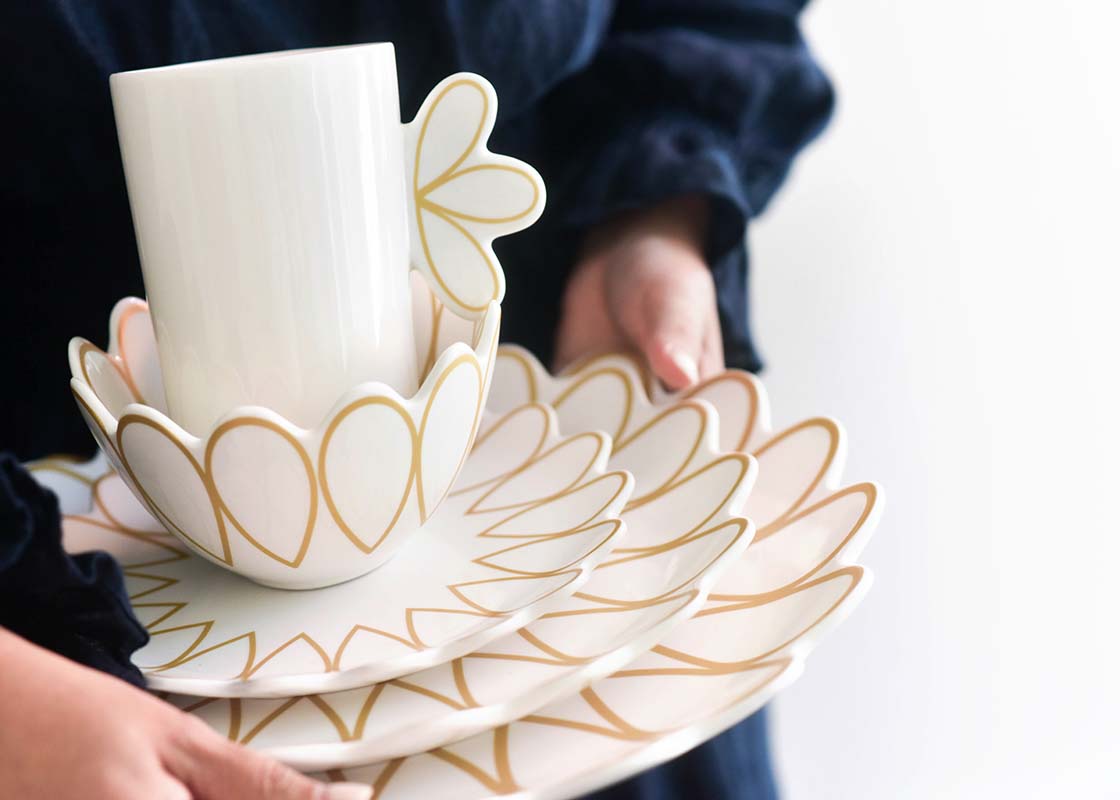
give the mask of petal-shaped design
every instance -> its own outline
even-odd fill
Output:
[[[483,370],[472,352],[459,356],[441,370],[419,424],[419,462],[417,470],[417,487],[422,519],[426,519],[430,512],[442,501],[465,460],[474,436],[483,401]]]
[[[425,194],[425,207],[435,207],[459,221],[495,224],[517,220],[532,212],[539,200],[539,188],[530,175],[516,166],[504,164],[482,164],[458,170],[448,181],[436,186]]]
[[[747,512],[759,528],[757,539],[764,539],[783,521],[803,506],[819,491],[826,489],[829,485],[828,476],[837,473],[843,462],[843,439],[840,427],[835,421],[825,418],[814,418],[795,425],[769,439],[755,453],[760,469]]]
[[[124,370],[136,392],[139,401],[162,411],[166,411],[166,402],[152,320],[147,303],[136,298],[127,298],[114,308],[110,325],[111,335],[110,352],[119,355],[124,365]]]
[[[322,646],[313,638],[305,634],[299,634],[257,660],[247,672],[246,677],[254,676],[261,678],[311,672],[330,669],[331,658]]]
[[[490,245],[494,238],[525,228],[537,219],[544,206],[544,186],[536,171],[519,161],[487,152],[485,145],[495,120],[496,100],[492,86],[478,75],[463,73],[448,77],[433,89],[412,122],[405,126],[406,158],[411,210],[412,265],[424,273],[441,301],[459,316],[474,318],[481,316],[490,300],[501,302],[505,289],[504,275]]]
[[[612,472],[597,477],[563,494],[516,512],[483,531],[480,536],[499,538],[541,538],[542,534],[558,534],[584,526],[597,518],[618,516],[633,487],[633,479],[626,472]]]
[[[775,655],[791,645],[836,611],[853,592],[863,578],[864,573],[861,567],[847,567],[788,589],[775,592],[756,602],[747,601],[724,603],[712,601],[685,626],[679,629],[653,651],[686,664],[712,668],[724,668]],[[718,635],[717,631],[726,630],[728,625],[733,625],[740,635],[732,637]]]
[[[857,555],[876,522],[878,490],[874,484],[864,483],[846,488],[798,512],[778,527],[766,538],[753,544],[746,554],[731,567],[721,580],[718,591],[711,596],[712,600],[732,600],[759,599],[809,579],[828,565],[843,559],[850,560]]]
[[[716,409],[719,421],[719,447],[725,451],[747,451],[756,433],[765,428],[768,423],[768,410],[765,405],[765,397],[758,379],[748,373],[735,370],[728,370],[683,393],[682,397],[706,400]]]
[[[402,406],[388,398],[374,397],[356,401],[337,414],[324,436],[319,455],[319,478],[326,507],[341,530],[363,553],[371,553],[385,540],[400,519],[412,490],[416,470],[415,443],[417,436],[411,417]],[[379,480],[369,480],[376,475]]]
[[[648,603],[653,600],[679,591],[707,570],[711,564],[733,548],[743,535],[750,536],[746,520],[738,519],[729,521],[671,544],[645,551],[610,558],[594,572],[591,580],[578,593],[578,597],[610,604]],[[666,587],[663,575],[675,575],[675,581]]]
[[[598,691],[595,700],[604,717],[614,716],[624,721],[631,730],[652,732],[664,732],[682,728],[719,710],[706,703],[697,704],[695,691],[688,691],[689,685],[703,680],[705,698],[723,698],[723,705],[728,706],[757,691],[776,678],[788,665],[787,661],[777,659],[757,662],[734,671],[712,671],[702,676],[667,670],[643,670],[639,667],[624,670],[615,678],[608,679]],[[648,703],[648,697],[658,697],[659,703]]]
[[[471,607],[484,614],[508,614],[516,611],[535,601],[566,588],[579,578],[580,572],[576,569],[549,573],[515,574],[497,578],[458,584],[454,588],[454,592]],[[440,609],[433,609],[431,613],[440,613]]]
[[[470,458],[460,473],[453,491],[457,494],[474,491],[501,479],[526,464],[539,453],[555,429],[554,417],[549,407],[538,404],[528,404],[510,411],[493,422],[485,432],[480,434],[474,444]]]
[[[465,316],[480,316],[491,300],[502,301],[505,287],[504,276],[488,241],[483,241],[461,220],[454,218],[439,207],[423,205],[416,213],[421,238],[419,256],[428,266],[435,290],[448,306]],[[437,263],[447,263],[451,268],[438,269]]]
[[[417,191],[428,192],[432,185],[448,179],[485,143],[493,127],[496,110],[496,103],[492,87],[477,76],[462,74],[444,80],[432,90],[412,124],[419,123],[415,159],[414,181]]]
[[[106,353],[80,337],[76,337],[70,343],[72,370],[76,374],[80,374],[108,411],[114,417],[120,417],[128,404],[139,401],[128,377],[123,364],[119,358]]]
[[[606,606],[591,606],[585,610],[547,614],[522,631],[517,640],[527,644],[526,651],[547,663],[571,663],[597,656],[630,643],[641,630],[655,626],[684,607],[696,596],[693,591],[656,598],[641,604]],[[520,670],[478,670],[468,673],[471,694],[480,702],[490,702],[497,698],[511,696],[508,682],[522,680],[528,685],[553,676],[554,672],[521,674]],[[515,637],[508,637],[465,658],[468,666],[473,662],[504,657],[504,649]],[[509,653],[509,660],[524,660],[527,656]]]
[[[738,513],[746,502],[747,494],[754,479],[754,472],[750,458],[738,453],[731,453],[717,458],[676,481],[662,492],[639,503],[631,501],[625,513],[628,527],[627,538],[615,552],[621,554],[661,546],[692,534],[706,524],[721,511]]]
[[[119,420],[116,437],[124,468],[139,490],[150,511],[166,526],[202,554],[218,562],[232,564],[232,556],[225,528],[210,485],[202,466],[179,438],[148,417],[129,414]]]
[[[629,361],[613,356],[609,358],[597,359],[576,370],[560,391],[545,400],[555,407],[562,432],[575,432],[589,430],[602,430],[618,440],[627,431],[641,392],[640,383]]]
[[[658,412],[654,417],[625,437],[616,442],[609,462],[612,468],[629,470],[634,476],[638,486],[637,494],[631,501],[634,505],[660,494],[687,468],[708,438],[709,451],[714,450],[715,425],[710,406],[690,401],[683,401]]]
[[[565,439],[524,467],[512,473],[488,491],[472,505],[471,511],[479,513],[520,508],[561,494],[577,484],[598,465],[605,463],[609,447],[609,440],[600,433],[586,433]]]
[[[216,499],[235,531],[262,554],[288,567],[297,568],[303,560],[310,545],[318,508],[318,489],[312,463],[302,444],[293,434],[274,422],[255,418],[237,418],[219,425],[208,439],[204,466]],[[234,537],[232,547],[235,562],[242,560]]]
[[[611,539],[618,532],[621,522],[608,520],[596,524],[533,539],[508,546],[477,558],[476,563],[507,572],[525,575],[543,575],[572,567],[585,559]]]

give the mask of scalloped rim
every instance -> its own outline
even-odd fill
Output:
[[[128,414],[134,414],[157,422],[193,450],[203,446],[225,423],[240,419],[260,420],[275,424],[305,444],[320,440],[335,417],[354,401],[377,397],[387,398],[404,407],[414,419],[421,414],[443,373],[462,355],[472,355],[488,372],[492,372],[501,318],[500,304],[492,300],[489,304],[474,346],[461,342],[453,342],[443,350],[415,393],[407,399],[386,383],[375,381],[363,382],[346,391],[332,406],[317,426],[309,429],[298,426],[276,412],[264,406],[246,405],[236,407],[223,414],[203,436],[196,436],[185,430],[167,414],[148,404],[139,402],[128,403],[117,417],[112,414],[86,379],[81,362],[82,351],[88,344],[111,358],[122,358],[118,339],[119,317],[126,309],[141,304],[147,309],[146,301],[135,297],[126,297],[116,303],[111,315],[109,351],[103,351],[83,337],[74,336],[68,344],[68,357],[71,374],[70,387],[96,415],[110,437],[115,437],[118,420]]]
[[[730,495],[723,500],[703,525],[703,529],[714,529],[736,523],[744,525],[734,543],[708,563],[700,576],[685,586],[673,589],[666,594],[696,592],[695,597],[656,623],[638,632],[631,640],[591,658],[545,684],[533,688],[527,693],[484,705],[448,712],[436,721],[422,723],[428,730],[426,747],[434,748],[513,721],[618,670],[665,638],[671,631],[691,618],[706,602],[709,594],[723,574],[743,555],[755,534],[754,524],[741,515],[758,474],[758,461],[750,454],[730,453],[719,448],[716,438],[718,415],[714,407],[706,400],[688,399],[647,408],[651,421],[671,409],[690,407],[698,409],[704,417],[704,428],[699,444],[702,449],[687,460],[688,474],[700,473],[727,458],[741,458],[746,467]],[[359,764],[397,757],[404,754],[385,751],[385,742],[397,733],[393,731],[380,733],[377,739],[264,747],[261,751],[298,769],[307,770],[332,769],[347,764]],[[631,498],[642,491],[636,486]],[[410,722],[409,736],[416,735]],[[627,523],[624,511],[621,522]],[[552,407],[544,406],[554,415]]]

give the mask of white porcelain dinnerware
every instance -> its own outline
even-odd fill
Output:
[[[722,570],[704,609],[683,624],[681,612],[638,632],[615,653],[589,658],[579,648],[597,633],[571,624],[564,612],[604,600],[593,589],[628,552],[641,556],[640,539],[623,540],[582,589],[536,623],[444,665],[355,691],[262,701],[171,696],[227,735],[310,770],[355,763],[366,745],[392,730],[408,738],[410,713],[419,733],[407,744],[383,752],[405,754],[439,738],[445,743],[429,751],[362,768],[329,769],[328,778],[372,781],[382,797],[471,796],[569,797],[581,794],[673,757],[753,712],[797,676],[810,649],[862,597],[871,576],[855,562],[881,514],[881,493],[876,485],[862,482],[836,491],[845,448],[842,430],[829,419],[811,419],[771,435],[764,392],[756,378],[731,371],[691,391],[687,401],[658,392],[652,404],[646,397],[647,377],[637,364],[624,355],[593,359],[554,379],[521,350],[501,348],[490,405],[499,409],[529,395],[556,399],[570,432],[581,408],[616,422],[621,443],[633,429],[636,452],[676,452],[698,468],[716,448],[713,408],[730,422],[718,428],[720,445],[753,443],[760,474],[745,510],[758,509],[764,524],[744,555],[727,550],[731,564],[710,563],[708,577]],[[488,417],[489,426],[523,445],[512,455],[481,437],[476,449],[508,455],[496,470],[507,475],[540,450],[536,432],[546,428],[546,407],[531,405]],[[654,459],[634,458],[643,467],[624,516],[639,538],[655,518],[670,528],[669,495],[689,496],[695,478],[669,477],[671,490],[644,502],[642,484],[664,474]],[[68,511],[99,469],[95,466],[49,460],[33,466],[40,479],[60,492]],[[665,431],[680,430],[691,406],[706,420],[698,462],[690,447],[673,446]],[[573,688],[613,661],[634,659],[649,633],[671,630],[649,653],[573,695]],[[521,703],[534,707],[522,720],[507,725],[505,711]],[[480,471],[472,491],[495,485]],[[450,741],[475,728],[493,727],[454,744]],[[592,383],[600,401],[582,403]],[[541,698],[553,693],[557,697],[541,710]],[[649,696],[670,699],[650,707]],[[648,424],[660,416],[672,426]],[[640,556],[635,565],[657,563]]]
[[[423,378],[416,365],[408,273],[411,265],[424,273],[443,302],[462,317],[483,317],[491,300],[501,301],[504,284],[490,241],[531,224],[543,209],[544,187],[535,170],[519,161],[489,153],[485,145],[495,120],[496,96],[487,80],[462,72],[437,85],[411,124],[401,125],[393,45],[381,43],[232,57],[115,74],[109,80],[146,290],[154,315],[168,414],[185,430],[200,437],[234,407],[263,406],[302,428],[314,428],[344,393],[367,381],[380,381],[409,397]]]
[[[418,308],[415,357],[420,365],[433,358],[418,394],[405,399],[383,383],[364,383],[349,390],[314,429],[301,428],[267,408],[242,407],[229,411],[201,439],[187,432],[166,414],[151,318],[145,303],[132,297],[119,302],[112,315],[108,353],[78,337],[70,346],[71,387],[82,414],[102,450],[146,509],[195,553],[212,562],[268,586],[295,589],[323,587],[359,576],[386,562],[433,514],[455,480],[477,432],[497,341],[500,310],[495,301],[484,318],[472,324],[440,308],[436,321],[428,312],[437,302],[418,277],[413,283]]]
[[[822,638],[849,614],[868,590],[871,575],[865,568],[852,564],[875,525],[881,501],[873,484],[858,484],[829,494],[807,507],[774,532],[765,551],[752,549],[722,578],[705,608],[651,651],[620,670],[572,696],[557,701],[518,721],[430,751],[363,767],[330,770],[323,777],[371,784],[378,800],[451,797],[463,800],[500,796],[539,800],[579,797],[664,762],[706,741],[761,708],[799,676],[809,655]],[[822,567],[818,550],[825,542],[837,552]],[[248,732],[261,720],[245,720],[241,731]],[[352,716],[340,719],[342,727],[353,723]]]
[[[152,638],[134,657],[152,688],[206,696],[280,696],[342,690],[389,679],[462,656],[552,610],[586,581],[594,567],[607,559],[623,527],[618,517],[634,485],[630,474],[606,469],[610,441],[600,432],[559,438],[550,409],[539,407],[547,422],[542,451],[531,455],[519,470],[484,488],[458,493],[443,504],[391,562],[364,577],[324,589],[296,592],[272,589],[244,580],[193,554],[140,504],[119,475],[110,472],[90,482],[88,511],[65,518],[65,545],[70,550],[105,549],[120,560],[134,609]],[[497,425],[487,438],[495,447],[472,454],[476,474],[504,474],[505,464],[500,454],[524,448],[517,425]],[[67,474],[70,485],[82,482]]]
[[[388,682],[341,693],[270,700],[220,699],[174,696],[170,700],[202,718],[220,732],[302,769],[325,769],[391,758],[426,750],[514,720],[613,671],[656,644],[699,609],[717,577],[742,555],[754,532],[745,519],[736,516],[755,477],[754,460],[742,454],[721,454],[715,446],[717,420],[706,402],[686,401],[661,408],[647,408],[650,417],[620,449],[636,448],[648,453],[641,471],[647,480],[668,474],[671,480],[644,488],[642,474],[636,474],[636,493],[648,499],[628,505],[623,515],[627,536],[577,593],[527,627],[453,661]],[[512,410],[505,423],[528,433],[542,416],[538,404]],[[518,539],[515,527],[492,533]]]
[[[765,393],[756,377],[729,371],[684,394],[704,398],[720,412],[722,446],[738,443],[758,456],[759,475],[744,511],[753,518],[758,511],[758,532],[747,550],[718,580],[703,609],[648,652],[610,676],[516,721],[436,749],[363,767],[328,770],[326,778],[370,783],[378,800],[436,797],[477,798],[504,796],[538,800],[578,797],[664,762],[704,742],[753,713],[796,679],[818,641],[848,615],[869,589],[871,574],[856,562],[882,514],[882,492],[875,483],[858,483],[837,489],[845,453],[844,436],[836,422],[817,417],[771,435]],[[551,377],[525,352],[503,347],[495,378],[495,404],[516,403],[528,396],[557,401],[559,417],[567,413],[569,430],[582,413],[619,423],[614,432],[624,434],[635,402],[642,405],[646,387],[653,387],[657,404],[669,401],[634,361],[626,356],[608,356],[577,365],[566,375]],[[354,716],[338,718],[341,730],[353,731]]]

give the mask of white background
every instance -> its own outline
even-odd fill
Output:
[[[1116,371],[1120,364],[1120,8],[1113,2],[1044,2],[1034,0],[818,0],[807,15],[807,35],[840,89],[839,111],[829,132],[801,160],[786,191],[753,230],[755,331],[770,365],[765,377],[778,425],[823,412],[841,419],[850,437],[846,481],[874,478],[886,486],[886,513],[865,558],[877,577],[867,601],[811,656],[805,676],[775,703],[776,756],[788,799],[1120,797],[1120,636],[1117,569],[1120,564],[1120,442]]]

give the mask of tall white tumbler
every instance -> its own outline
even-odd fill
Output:
[[[393,45],[381,43],[230,58],[115,74],[110,85],[145,286],[152,312],[170,417],[193,434],[202,436],[228,411],[245,404],[265,406],[303,427],[315,427],[345,391],[364,381],[382,381],[407,396],[416,390],[417,380],[408,277],[408,222],[402,135]]]

